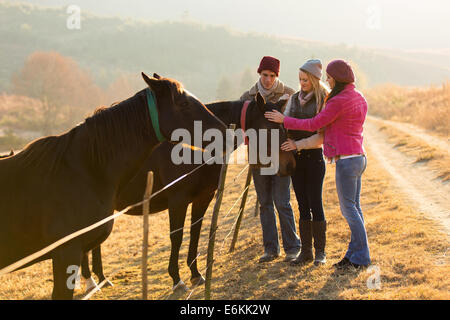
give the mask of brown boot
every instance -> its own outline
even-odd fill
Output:
[[[326,263],[325,245],[326,245],[326,221],[313,221],[312,223],[313,237],[314,239],[315,257],[314,263],[317,267],[317,265],[321,265]]]
[[[295,260],[290,263],[293,265],[298,265],[305,264],[309,262],[313,261],[312,244],[312,221],[308,220],[299,220],[299,228],[301,243],[301,252]]]

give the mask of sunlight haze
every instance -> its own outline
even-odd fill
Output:
[[[346,0],[342,1],[324,0],[313,1],[295,0],[270,1],[266,0],[248,0],[244,1],[234,0],[223,1],[211,0],[191,0],[187,1],[177,0],[158,1],[134,0],[129,1],[117,0],[100,1],[78,0],[23,0],[14,2],[25,2],[48,6],[59,6],[78,5],[83,10],[102,16],[114,16],[152,21],[190,21],[206,24],[226,26],[238,31],[264,33],[272,35],[303,38],[309,40],[332,43],[384,48],[405,49],[450,49],[450,43],[450,2],[445,0],[431,0],[427,1],[411,0]]]

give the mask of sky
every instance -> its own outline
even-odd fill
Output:
[[[49,6],[59,6],[78,5],[82,11],[102,16],[115,16],[152,21],[188,21],[214,25],[226,26],[231,29],[242,32],[254,32],[287,37],[291,37],[336,44],[343,44],[370,47],[412,50],[435,50],[450,49],[450,0],[330,0],[170,0],[15,0],[14,2],[25,2]]]

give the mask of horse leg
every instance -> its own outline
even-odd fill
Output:
[[[88,253],[87,252],[82,255],[81,266],[81,272],[84,279],[88,279],[91,278],[91,274],[90,270],[89,265]]]
[[[203,219],[204,215],[215,193],[211,193],[192,203],[191,220],[190,238],[189,251],[187,261],[187,263],[191,271],[191,285],[196,286],[201,285],[205,283],[205,280],[198,270],[197,263],[198,245]]]
[[[82,276],[85,280],[86,284],[86,288],[85,293],[87,294],[97,286],[97,284],[94,279],[93,279],[90,271],[89,264],[88,252],[85,252],[82,257],[81,266],[81,272]]]
[[[99,283],[105,281],[105,283],[102,287],[109,287],[114,285],[108,280],[106,278],[104,275],[103,270],[102,260],[101,251],[101,245],[99,245],[99,246],[93,249],[92,252],[92,257],[93,271],[96,275],[98,278]]]
[[[182,290],[187,291],[188,289],[185,284],[181,280],[179,274],[179,268],[178,263],[180,246],[181,246],[183,235],[183,231],[188,203],[186,202],[176,201],[175,203],[171,202],[169,204],[169,211],[170,229],[171,251],[168,270],[171,277],[173,281],[173,291]]]
[[[52,261],[53,263],[53,271],[54,283],[52,295],[52,299],[57,300],[68,300],[73,299],[73,294],[77,280],[82,257],[82,251],[79,247],[71,246],[64,246],[55,250]]]

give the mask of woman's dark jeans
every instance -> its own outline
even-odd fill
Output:
[[[318,149],[301,150],[300,155],[296,152],[296,170],[293,176],[291,177],[299,208],[300,216],[300,220],[307,220],[320,221],[324,221],[325,219],[322,200],[322,192],[323,184],[326,168],[322,148]]]

